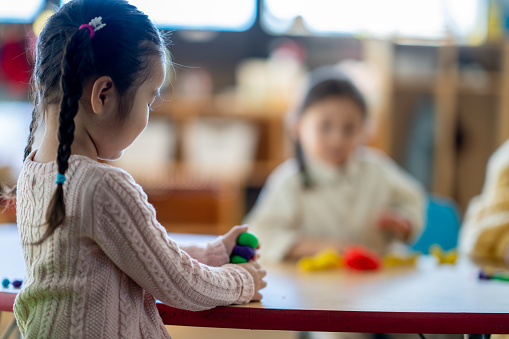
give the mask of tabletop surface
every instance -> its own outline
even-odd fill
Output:
[[[456,265],[439,265],[430,257],[421,257],[416,267],[404,267],[388,268],[375,272],[355,272],[345,269],[317,272],[300,272],[293,263],[266,265],[268,286],[262,292],[264,298],[261,302],[217,308],[208,311],[194,312],[175,309],[159,303],[158,308],[165,324],[235,328],[340,331],[394,333],[509,333],[509,282],[493,281],[481,281],[477,279],[478,268],[467,260],[462,260]],[[23,278],[25,274],[20,242],[15,225],[0,226],[0,278],[7,277],[11,279]],[[0,310],[11,311],[16,290],[0,288]],[[214,237],[203,235],[169,234],[180,243],[207,241]]]

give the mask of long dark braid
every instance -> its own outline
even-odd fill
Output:
[[[64,176],[68,168],[68,163],[71,153],[71,147],[74,140],[75,123],[74,120],[79,108],[79,101],[83,92],[83,84],[84,80],[82,71],[83,65],[90,65],[93,59],[88,29],[80,29],[68,39],[63,55],[61,66],[61,84],[62,97],[59,116],[59,126],[58,133],[59,143],[57,155],[57,159],[58,173]],[[46,224],[47,228],[41,239],[34,244],[36,245],[40,244],[50,237],[54,232],[65,220],[66,212],[64,200],[63,182],[58,182],[55,192],[50,202],[46,216]]]
[[[37,109],[35,106],[32,112],[32,118],[29,129],[29,138],[28,136],[27,146],[25,147],[23,160],[25,160],[29,156],[32,151],[33,144],[35,139],[35,133],[38,127],[38,116]]]

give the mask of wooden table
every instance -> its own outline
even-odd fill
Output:
[[[478,269],[471,263],[465,260],[454,266],[438,266],[432,258],[422,257],[416,268],[389,268],[373,273],[354,272],[343,269],[314,273],[299,272],[293,264],[266,266],[268,287],[264,289],[262,302],[236,306],[218,307],[207,311],[193,312],[176,309],[159,303],[158,308],[165,324],[195,326],[265,330],[330,331],[386,333],[457,333],[482,334],[509,333],[509,287],[509,283],[497,281],[479,281],[477,277]],[[13,278],[24,277],[23,259],[15,225],[0,226],[0,279],[5,275]],[[16,290],[0,288],[0,311],[11,311]],[[210,236],[171,234],[179,242],[210,240]]]

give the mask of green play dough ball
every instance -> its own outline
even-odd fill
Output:
[[[248,232],[246,232],[241,234],[240,234],[237,240],[237,244],[244,246],[248,246],[254,249],[258,247],[259,242],[256,236]]]
[[[231,258],[231,263],[235,264],[246,263],[248,262],[248,260],[242,257],[237,255],[233,255]]]

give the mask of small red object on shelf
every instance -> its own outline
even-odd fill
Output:
[[[358,270],[375,270],[379,268],[381,264],[381,260],[378,254],[365,248],[361,246],[351,246],[346,249],[344,253],[344,261],[346,266],[353,269]]]

